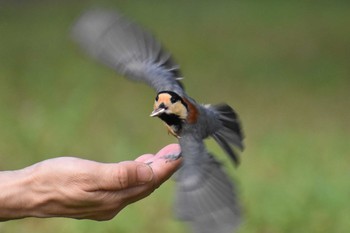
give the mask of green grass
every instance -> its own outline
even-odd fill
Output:
[[[239,232],[244,233],[310,233],[347,232],[350,227],[350,208],[348,201],[350,194],[350,142],[350,93],[350,26],[349,4],[345,1],[299,3],[295,2],[267,1],[261,2],[219,1],[215,4],[211,1],[140,1],[115,3],[103,0],[105,6],[118,8],[152,30],[174,54],[185,75],[184,83],[189,93],[200,102],[207,103],[227,102],[237,109],[244,124],[246,149],[242,155],[242,165],[235,170],[214,141],[208,140],[208,147],[227,163],[227,169],[237,181],[245,211],[245,220]],[[9,170],[21,168],[47,158],[69,155],[105,162],[112,162],[130,159],[147,152],[155,152],[165,144],[176,141],[167,135],[162,123],[149,117],[155,93],[148,87],[130,82],[85,57],[68,37],[69,27],[82,10],[98,2],[77,3],[66,1],[35,1],[24,3],[0,3],[0,170]],[[22,232],[68,232],[81,233],[186,232],[187,227],[173,219],[171,210],[173,182],[169,181],[148,198],[127,208],[114,219],[107,222],[82,221],[66,219],[27,219],[0,223],[0,233]]]

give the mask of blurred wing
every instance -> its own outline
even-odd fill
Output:
[[[114,69],[119,73],[133,80],[145,82],[152,87],[158,92],[168,90],[173,91],[183,96],[183,87],[179,80],[182,78],[180,74],[179,67],[171,58],[171,54],[165,51],[157,40],[148,32],[118,13],[111,11],[99,9],[95,9],[86,12],[78,19],[72,30],[73,37],[90,55],[106,65]]]
[[[216,161],[214,157],[212,155],[202,158],[199,164],[184,164],[179,170],[176,175],[176,190],[174,210],[177,217],[181,220],[188,221],[193,228],[195,233],[232,233],[239,225],[241,221],[241,211],[236,189],[229,177],[222,168],[220,163]]]

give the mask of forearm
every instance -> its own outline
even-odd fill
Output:
[[[35,208],[35,196],[31,188],[33,180],[32,177],[32,167],[27,168],[15,171],[1,171],[0,174],[0,221],[3,221],[27,217],[32,215],[32,213]]]

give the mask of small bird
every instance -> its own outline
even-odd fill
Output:
[[[156,90],[156,96],[151,116],[160,118],[166,126],[169,133],[177,137],[181,148],[184,163],[175,176],[176,188],[174,210],[177,217],[181,220],[189,222],[195,233],[228,233],[238,226],[241,218],[241,212],[235,187],[221,165],[207,150],[204,143],[205,138],[212,137],[230,157],[236,165],[240,160],[232,147],[243,150],[243,135],[238,117],[234,110],[227,104],[211,105],[205,105],[199,104],[193,99],[187,95],[181,82],[182,77],[179,67],[172,57],[152,34],[121,14],[114,11],[103,9],[92,9],[84,13],[73,26],[72,33],[74,40],[94,58],[130,79],[144,82]],[[177,155],[167,159],[178,159]]]

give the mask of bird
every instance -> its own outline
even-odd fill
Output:
[[[181,154],[166,158],[171,160],[183,157],[181,168],[175,174],[175,190],[174,213],[177,218],[188,223],[195,233],[229,233],[238,228],[242,219],[242,208],[238,198],[238,192],[236,187],[219,160],[207,150],[204,140],[209,137],[213,138],[232,160],[234,164],[238,165],[240,160],[236,150],[244,150],[243,141],[244,137],[239,117],[232,107],[224,103],[214,105],[198,103],[186,93],[183,83],[183,77],[179,66],[171,55],[150,31],[141,26],[118,11],[100,8],[94,8],[84,11],[73,24],[71,31],[72,37],[86,53],[99,62],[111,68],[121,75],[131,80],[144,82],[156,91],[156,95],[150,117],[157,117],[163,121],[169,133],[178,139],[181,149]]]

